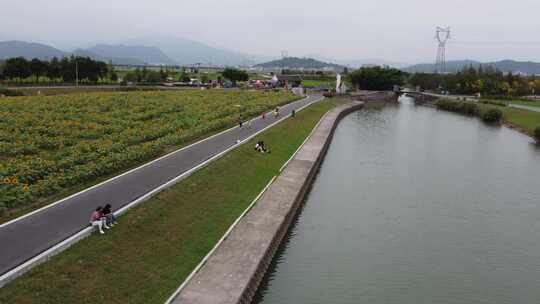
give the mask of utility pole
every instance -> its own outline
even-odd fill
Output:
[[[288,58],[288,51],[286,50],[282,50],[281,53],[281,59],[282,57],[281,66],[281,72],[283,75],[283,71],[285,66],[285,59]]]
[[[75,64],[76,80],[76,87],[80,86],[79,85],[78,69],[78,62],[76,56],[75,59]]]
[[[443,28],[441,27],[437,27],[436,32],[435,39],[439,42],[438,46],[435,67],[435,74],[443,73],[447,73],[446,66],[446,58],[445,49],[446,43],[451,37],[451,31],[450,27]]]

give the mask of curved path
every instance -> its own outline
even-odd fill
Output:
[[[293,109],[297,110],[322,99],[320,95],[311,95],[304,99],[280,107],[280,119],[275,119],[272,115],[268,115],[264,120],[259,117],[252,120],[251,129],[236,127],[215,135],[179,150],[85,190],[30,214],[14,220],[0,226],[0,275],[4,274],[70,237],[87,227],[90,213],[96,206],[111,203],[115,209],[125,207],[138,200],[147,198],[149,194],[161,189],[166,184],[176,179],[185,177],[184,174],[206,162],[211,158],[227,150],[236,145],[238,140],[246,139],[287,116]]]

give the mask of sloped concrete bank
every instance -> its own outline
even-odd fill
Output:
[[[287,165],[281,173],[262,195],[253,208],[240,220],[227,237],[208,259],[202,268],[186,282],[171,303],[192,304],[247,304],[251,302],[264,275],[301,204],[327,150],[338,122],[346,115],[363,107],[363,102],[352,102],[333,109],[325,114],[311,135]]]

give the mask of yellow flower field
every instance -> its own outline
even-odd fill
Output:
[[[58,96],[40,96],[5,98],[0,99],[0,180],[5,181],[0,183],[0,212],[26,205],[38,199],[45,198],[64,189],[90,182],[99,177],[109,175],[159,156],[172,147],[179,146],[210,133],[232,126],[241,112],[244,117],[254,116],[264,111],[296,99],[294,95],[278,92],[263,92],[232,90],[194,91],[160,91],[109,93],[87,93]]]

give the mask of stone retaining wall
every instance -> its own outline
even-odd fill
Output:
[[[175,298],[171,303],[196,304],[250,304],[272,260],[303,200],[317,172],[319,166],[327,150],[336,127],[341,118],[351,112],[360,109],[364,104],[360,102],[353,102],[338,107],[325,114],[311,136],[292,159],[275,181],[260,198],[254,207],[239,222],[202,268],[196,273]]]

